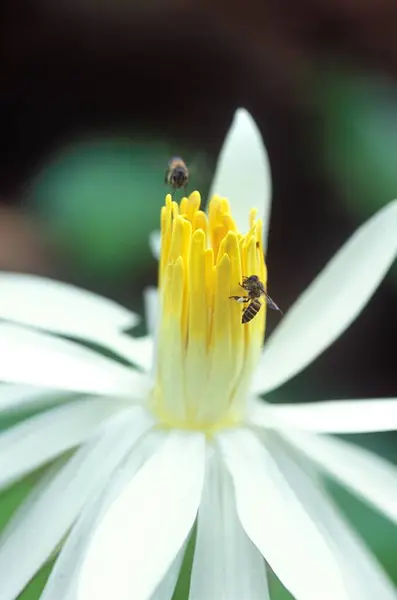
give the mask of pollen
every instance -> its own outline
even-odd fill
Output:
[[[266,301],[252,322],[241,324],[243,305],[229,298],[247,295],[241,285],[244,276],[257,275],[266,287],[267,271],[264,260],[262,238],[262,224],[253,209],[247,216],[248,233],[243,234],[238,231],[227,199],[215,195],[210,201],[207,215],[201,208],[200,193],[194,192],[182,199],[179,205],[168,194],[161,212],[161,250],[159,270],[159,285],[161,313],[158,335],[158,354],[156,382],[153,392],[152,405],[157,417],[167,426],[201,430],[210,433],[221,428],[233,426],[243,420],[249,382],[259,357],[264,335],[266,315]]]

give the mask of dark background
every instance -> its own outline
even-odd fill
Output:
[[[207,167],[196,179],[206,198],[211,170],[236,108],[243,105],[252,113],[262,132],[270,157],[274,193],[268,257],[271,295],[286,310],[358,225],[397,195],[397,43],[397,3],[392,0],[268,0],[193,2],[151,0],[145,4],[125,1],[38,1],[29,3],[1,2],[0,101],[0,268],[46,275],[100,292],[140,311],[142,288],[156,283],[156,263],[150,253],[146,237],[158,225],[158,210],[164,198],[163,174],[168,156],[179,153],[192,163],[197,154],[205,155]],[[395,266],[378,292],[351,329],[308,369],[270,397],[275,401],[302,401],[339,398],[396,396],[397,322],[395,316],[397,293],[397,270]],[[386,525],[346,496],[342,502],[348,512],[361,516],[356,524],[392,571],[391,537]],[[360,439],[392,459],[397,457],[393,434]],[[278,315],[269,314],[269,331],[276,327]]]

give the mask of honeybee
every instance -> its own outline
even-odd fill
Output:
[[[179,189],[184,188],[186,194],[186,190],[189,180],[189,171],[187,166],[181,157],[172,157],[169,162],[167,170],[165,174],[165,183],[171,186],[174,191]]]
[[[275,302],[270,298],[265,289],[264,285],[256,275],[252,275],[248,277],[243,277],[243,281],[239,286],[248,292],[248,296],[230,296],[230,299],[234,299],[238,302],[243,303],[250,303],[243,309],[241,324],[249,323],[258,313],[262,307],[261,297],[264,297],[269,308],[276,310],[283,314],[281,310]]]

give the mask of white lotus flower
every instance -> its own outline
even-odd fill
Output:
[[[210,204],[208,217],[199,210],[199,195],[195,192],[179,206],[168,197],[161,217],[160,306],[153,291],[148,295],[149,323],[159,316],[156,338],[135,339],[123,332],[137,321],[135,315],[109,301],[69,286],[30,276],[7,274],[0,275],[0,318],[14,322],[0,324],[0,406],[2,410],[47,402],[58,390],[71,398],[0,434],[0,486],[6,486],[73,447],[76,451],[53,467],[14,516],[0,539],[0,600],[14,600],[45,560],[64,542],[42,596],[43,600],[171,600],[189,534],[198,523],[189,600],[263,600],[269,597],[264,559],[296,600],[389,600],[397,598],[393,585],[322,489],[319,472],[328,473],[396,522],[397,518],[397,468],[361,448],[323,433],[381,431],[397,428],[397,398],[273,406],[258,399],[258,395],[280,386],[317,357],[349,326],[373,293],[397,254],[397,202],[390,203],[359,229],[290,310],[262,350],[266,306],[248,325],[241,325],[241,305],[228,298],[238,292],[242,275],[256,274],[266,283],[266,268],[262,261],[262,222],[251,212],[249,233],[239,234],[227,201],[215,195]],[[267,231],[270,200],[269,166],[260,136],[249,114],[239,110],[226,140],[214,184],[214,193],[226,191],[241,228],[241,214],[250,201],[259,207]],[[104,346],[130,362],[130,367],[53,334],[61,334]],[[256,165],[245,181],[244,161]]]

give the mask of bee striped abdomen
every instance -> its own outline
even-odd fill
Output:
[[[252,299],[249,304],[244,310],[242,316],[242,321],[240,321],[244,324],[249,322],[257,315],[260,310],[261,306],[261,303],[259,299]]]

